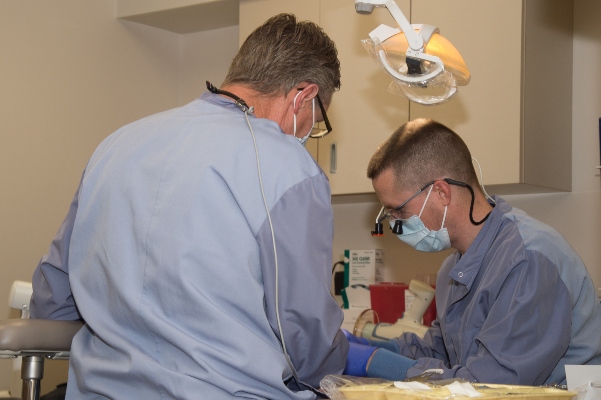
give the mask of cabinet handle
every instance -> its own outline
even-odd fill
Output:
[[[330,173],[336,173],[337,171],[337,147],[336,142],[331,143],[330,160]]]

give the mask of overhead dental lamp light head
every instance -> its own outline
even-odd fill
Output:
[[[397,5],[394,0],[355,0],[356,12],[362,14],[371,14],[375,7],[386,7],[400,27],[395,28],[384,25],[378,27],[369,34],[370,38],[362,41],[364,46],[376,61],[393,79],[390,89],[393,93],[402,94],[414,102],[427,105],[437,104],[447,101],[456,93],[458,85],[468,85],[470,78],[470,74],[463,59],[455,47],[441,35],[439,30],[436,26],[421,24],[411,25]]]

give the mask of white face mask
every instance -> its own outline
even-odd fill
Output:
[[[305,136],[301,137],[297,137],[297,140],[304,146],[310,135],[312,131],[315,124],[315,98],[312,99],[312,104],[313,124],[311,128],[307,134]],[[295,138],[296,136],[296,114],[293,114],[294,128],[293,134]],[[295,97],[293,101],[293,107],[295,107],[296,100],[297,98],[301,93],[300,91]]]
[[[447,229],[443,227],[446,218],[447,206],[445,208],[441,229],[437,231],[431,231],[425,226],[420,218],[434,186],[431,186],[423,205],[419,215],[414,215],[405,220],[401,219],[403,226],[403,233],[396,236],[402,241],[419,251],[430,252],[435,252],[444,250],[450,248],[451,244]],[[390,221],[391,227],[394,225],[394,221]]]

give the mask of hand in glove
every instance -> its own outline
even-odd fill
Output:
[[[349,343],[354,343],[366,345],[369,345],[369,341],[367,339],[355,336],[345,329],[341,329],[344,335],[347,339]]]
[[[374,347],[349,341],[349,348],[345,368],[343,374],[361,377],[367,377],[367,369],[370,358],[374,352],[379,349]]]

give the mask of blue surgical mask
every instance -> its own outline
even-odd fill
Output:
[[[430,230],[425,226],[420,218],[431,193],[433,186],[431,186],[423,205],[419,215],[414,215],[407,219],[401,219],[403,226],[403,233],[396,236],[402,241],[419,251],[430,252],[437,252],[450,248],[451,244],[447,229],[443,227],[446,218],[447,206],[445,209],[441,229],[436,231]],[[391,227],[393,227],[395,221],[390,221]]]
[[[297,137],[297,140],[304,146],[310,135],[315,124],[315,98],[313,98],[312,101],[313,123],[312,127],[311,128],[307,134],[303,137]],[[294,127],[294,131],[293,132],[295,138],[296,136],[296,114],[293,114]],[[297,98],[301,93],[300,91],[295,97],[293,101],[293,107],[295,107],[295,103]]]

